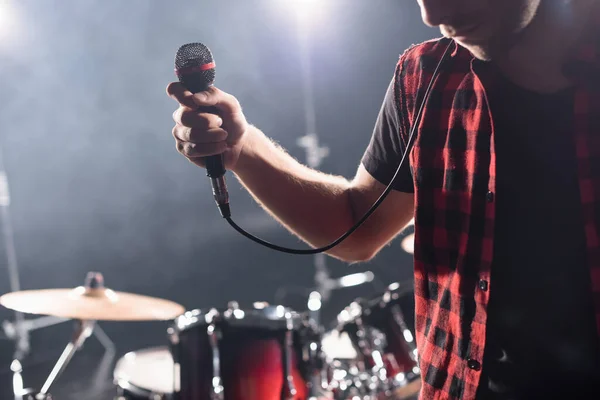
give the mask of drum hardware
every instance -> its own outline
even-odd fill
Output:
[[[54,289],[19,291],[6,294],[0,297],[0,304],[18,312],[45,315],[65,321],[71,319],[76,321],[73,336],[54,366],[39,392],[23,388],[22,367],[18,357],[10,365],[13,373],[13,389],[16,400],[41,399],[50,399],[49,389],[64,371],[74,355],[82,346],[86,339],[94,334],[105,349],[105,356],[114,357],[115,349],[114,344],[102,329],[97,325],[95,321],[129,321],[170,320],[183,313],[184,309],[181,305],[166,300],[126,293],[112,291],[104,286],[104,279],[101,273],[89,272],[86,277],[85,284],[73,289]],[[51,324],[52,320],[48,319],[46,323]]]
[[[282,352],[283,358],[282,362],[284,369],[284,375],[285,379],[283,388],[282,389],[282,400],[293,400],[297,394],[297,391],[294,384],[292,373],[292,350],[293,340],[292,336],[293,332],[293,324],[291,314],[288,310],[285,314],[286,330],[284,334],[283,350]]]
[[[224,389],[221,378],[220,355],[218,344],[221,335],[214,323],[214,319],[212,319],[207,327],[207,331],[212,357],[213,372],[212,387],[211,400],[224,400]]]
[[[411,285],[394,283],[383,294],[371,300],[360,299],[352,303],[338,314],[338,327],[327,335],[327,345],[328,359],[335,369],[333,373],[339,380],[334,379],[336,398],[345,400],[355,395],[362,399],[373,398],[408,399],[416,395],[420,389],[420,372],[418,368],[416,345],[414,341],[414,291]],[[335,360],[341,354],[351,354],[352,347],[357,356]]]
[[[57,289],[29,290],[9,293],[0,297],[0,304],[10,309],[25,313],[38,314],[77,320],[110,321],[135,321],[170,320],[183,313],[184,309],[181,305],[167,300],[134,294],[114,291],[104,287],[103,278],[100,273],[89,272],[87,280],[91,282],[97,281],[97,287],[80,286],[73,289]]]
[[[79,350],[87,338],[91,335],[94,328],[95,321],[89,321],[81,320],[76,322],[76,325],[73,337],[66,347],[40,390],[40,394],[45,396],[54,382],[63,372],[71,360],[75,352]]]
[[[161,346],[127,353],[122,358],[117,361],[114,372],[114,382],[117,387],[117,396],[116,400],[141,399],[146,400],[164,400],[172,398],[173,389],[177,386],[173,372],[177,371],[174,367],[174,360],[168,346]]]
[[[240,308],[237,303],[231,301],[226,309],[194,310],[177,317],[169,330],[170,348],[175,367],[178,371],[178,387],[174,389],[173,398],[179,400],[199,399],[242,400],[304,400],[321,397],[325,386],[322,370],[325,363],[320,360],[320,331],[307,315],[302,315],[282,306],[274,306],[257,302],[253,308]]]

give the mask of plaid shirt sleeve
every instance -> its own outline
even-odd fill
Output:
[[[406,143],[402,140],[404,124],[403,118],[404,114],[399,112],[396,79],[393,78],[387,90],[383,104],[380,110],[370,143],[362,159],[362,164],[372,177],[387,186],[392,180],[399,166],[406,148]],[[393,185],[395,190],[407,193],[415,192],[410,167],[406,162]]]

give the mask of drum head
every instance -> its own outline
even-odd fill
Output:
[[[114,377],[115,383],[124,388],[127,389],[131,386],[153,393],[160,394],[171,394],[174,390],[174,364],[172,356],[167,347],[157,347],[126,353],[117,363],[114,372]]]
[[[358,356],[357,352],[353,344],[351,339],[346,332],[340,332],[337,330],[332,330],[332,331],[325,333],[322,340],[322,351],[329,360],[355,360]]]

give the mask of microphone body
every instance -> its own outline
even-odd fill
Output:
[[[177,52],[175,62],[175,72],[178,77],[180,82],[192,93],[196,93],[208,90],[214,81],[215,75],[215,63],[212,54],[208,48],[201,43],[190,43],[181,46]],[[210,179],[214,198],[216,203],[220,210],[222,217],[227,218],[231,216],[229,204],[229,197],[225,177],[225,169],[222,155],[213,155],[205,158],[207,175]],[[215,107],[201,107],[197,110],[218,115],[218,109]]]

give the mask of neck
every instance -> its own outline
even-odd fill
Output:
[[[492,59],[507,77],[515,83],[527,89],[543,93],[550,93],[567,88],[573,84],[563,74],[562,69],[571,52],[584,35],[591,13],[596,11],[597,0],[543,0],[537,14],[529,27],[512,40],[510,45],[501,47]]]

